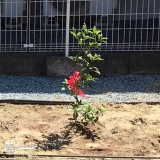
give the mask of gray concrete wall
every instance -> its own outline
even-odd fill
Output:
[[[160,1],[158,0],[116,0],[117,2],[117,8],[115,8],[114,12],[115,14],[119,14],[121,15],[120,18],[122,20],[126,19],[127,20],[145,19],[152,18],[159,18],[160,16],[159,14],[160,10]]]
[[[0,74],[21,75],[44,75],[50,77],[63,77],[67,78],[69,76],[76,70],[80,70],[81,69],[72,62],[69,58],[65,58],[65,57],[46,54],[30,54],[32,53],[26,54],[21,54],[1,54],[0,57]],[[160,74],[160,53],[158,52],[108,52],[106,53],[102,53],[102,58],[105,60],[98,63],[97,62],[97,66],[101,72],[101,76],[115,75],[134,74]]]
[[[0,74],[5,74],[22,75],[46,75],[46,56],[38,54],[31,54],[33,55],[27,54],[15,54],[11,53],[13,54],[4,54],[0,55]]]

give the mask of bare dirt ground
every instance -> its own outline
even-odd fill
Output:
[[[98,106],[101,105],[108,110],[95,126],[89,126],[85,129],[80,127],[73,126],[73,124],[67,119],[73,115],[67,108],[70,106],[60,105],[24,105],[4,104],[0,104],[0,153],[5,152],[5,143],[14,143],[14,153],[49,154],[63,154],[73,155],[77,154],[82,155],[102,155],[125,156],[160,156],[160,105],[149,105],[142,103],[133,105],[129,104],[117,104],[102,102],[97,102],[92,105]],[[36,149],[23,149],[26,148],[32,148],[35,146]]]

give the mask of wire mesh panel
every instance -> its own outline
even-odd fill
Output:
[[[35,19],[34,22],[39,18],[40,22],[39,29],[35,23],[34,23],[30,29],[30,43],[33,43],[34,47],[33,48],[29,48],[29,51],[37,51],[42,52],[49,51],[54,52],[65,51],[67,45],[69,45],[69,49],[72,50],[78,50],[78,45],[74,38],[73,38],[71,34],[67,35],[67,30],[71,31],[72,27],[74,27],[78,29],[85,23],[90,27],[94,25],[96,25],[100,26],[102,20],[102,16],[106,17],[108,14],[112,14],[113,3],[112,0],[97,0],[99,1],[93,0],[69,0],[71,1],[65,0],[41,0],[41,5],[37,6],[37,3],[35,3],[35,10],[39,7],[39,10],[41,10],[41,14],[40,12],[39,15],[30,15],[31,18]],[[70,8],[69,15],[67,15],[67,10],[68,5],[67,4],[69,1]],[[67,20],[67,16],[69,16],[69,26],[67,29],[66,26]],[[66,45],[66,35],[69,36],[69,44]],[[110,7],[111,4],[111,9]]]
[[[27,44],[27,14],[28,10],[27,8],[27,4],[26,0],[1,0],[0,5],[0,52],[26,52],[27,50],[28,49],[24,47],[24,44]]]
[[[79,2],[80,3],[85,2],[89,2],[84,4],[85,8],[85,14],[81,13],[81,9],[79,4],[79,13],[73,18],[73,22],[70,22],[70,27],[74,27],[80,29],[83,22],[87,23],[89,28],[95,25],[98,29],[102,30],[103,35],[108,37],[107,44],[101,46],[100,50],[103,51],[109,50],[112,51],[143,51],[160,50],[159,43],[159,30],[160,22],[159,24],[160,10],[160,5],[159,0],[97,0],[87,0]],[[70,50],[74,51],[78,49],[77,42],[72,38],[70,38]]]
[[[72,0],[71,3],[78,3],[79,5],[80,6],[76,8],[78,8],[73,15],[75,15],[71,18],[70,23],[70,30],[71,32],[73,26],[76,30],[80,30],[83,24],[86,23],[88,28],[93,28],[91,27],[95,26],[101,30],[102,30],[103,34],[103,35],[107,37],[108,30],[110,25],[111,25],[111,21],[108,17],[112,18],[111,17],[112,13],[113,15],[114,4],[114,0],[86,0],[80,1],[76,0]],[[69,47],[71,51],[78,50],[78,45],[76,40],[71,36],[70,41],[70,45]],[[106,49],[106,46],[104,46],[104,49]],[[102,51],[102,48],[101,49]]]
[[[31,20],[33,23],[31,21],[30,29],[29,30],[30,36],[29,34],[30,43],[33,44],[33,48],[29,48],[29,51],[36,52],[63,52],[65,51],[65,47],[66,21],[66,2],[63,0],[58,0],[60,1],[54,0],[43,0],[36,2],[37,1],[32,1],[33,4],[34,2],[34,8],[33,10],[37,11],[37,12],[36,16],[35,14],[30,15]]]
[[[113,28],[116,28],[118,36],[118,40],[117,40],[122,48],[122,50],[159,50],[159,9],[160,5],[159,0],[132,0],[128,1],[127,0],[123,1],[118,1],[117,4],[117,8],[115,11],[116,16],[118,13],[119,17],[115,18],[113,24]]]
[[[100,51],[149,51],[153,50],[160,51],[159,42],[160,44],[159,35],[159,31],[160,5],[159,0],[1,0],[0,7],[0,52],[24,52],[28,51],[33,52],[64,52],[67,45],[70,51],[78,51],[78,46],[77,42],[72,35],[67,33],[71,31],[73,27],[79,30],[85,22],[89,28],[95,26],[102,31],[103,35],[108,38],[107,43],[101,46]],[[67,15],[69,12],[69,24],[67,29]],[[68,13],[67,10],[68,2],[70,6],[70,10]],[[69,38],[67,42],[67,38]]]

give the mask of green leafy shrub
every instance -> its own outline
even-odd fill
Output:
[[[75,71],[72,76],[70,76],[68,80],[66,78],[64,82],[66,85],[65,90],[66,88],[75,99],[75,104],[72,105],[73,115],[73,117],[69,120],[74,120],[76,124],[78,122],[84,125],[88,125],[90,123],[94,124],[98,121],[99,117],[103,115],[104,114],[106,110],[104,108],[100,107],[96,110],[92,105],[82,102],[82,100],[77,96],[81,95],[83,99],[87,96],[83,93],[82,88],[88,87],[92,87],[91,82],[96,80],[93,73],[100,74],[99,69],[95,66],[98,61],[102,61],[101,55],[96,53],[92,54],[91,50],[94,49],[98,49],[101,45],[102,43],[106,43],[106,38],[102,35],[101,31],[96,29],[96,27],[94,27],[90,29],[87,28],[86,24],[84,24],[81,30],[77,32],[73,27],[73,31],[71,31],[71,34],[77,39],[79,46],[80,49],[78,54],[70,57],[76,64],[81,66],[81,71]]]

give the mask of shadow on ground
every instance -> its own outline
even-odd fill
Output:
[[[70,124],[66,126],[62,132],[62,134],[56,134],[52,133],[46,136],[43,136],[44,142],[42,143],[39,142],[38,147],[39,145],[39,148],[45,151],[60,150],[63,146],[68,145],[72,143],[72,138],[78,134],[79,136],[83,136],[85,140],[86,139],[89,139],[93,141],[95,141],[95,139],[99,139],[99,138],[96,133],[95,130],[90,130],[89,128],[82,125],[78,123],[75,125],[74,123],[70,123]]]

